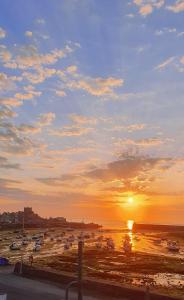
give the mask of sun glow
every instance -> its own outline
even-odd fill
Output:
[[[133,197],[128,197],[128,204],[133,204],[134,200]]]

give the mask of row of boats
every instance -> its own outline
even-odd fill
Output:
[[[102,235],[96,237],[96,235],[94,232],[90,233],[85,233],[81,232],[78,236],[71,234],[73,235],[66,236],[66,231],[59,234],[55,234],[47,232],[41,232],[31,236],[25,233],[20,234],[20,233],[16,235],[15,240],[21,240],[21,243],[14,241],[9,246],[10,250],[20,250],[24,246],[29,245],[31,241],[34,242],[32,251],[40,251],[45,239],[51,242],[62,243],[64,250],[68,250],[76,242],[80,240],[86,240],[90,241],[94,243],[97,249],[102,249],[115,250],[115,245],[114,240],[110,237],[106,238]],[[132,252],[132,240],[140,241],[140,237],[136,235],[132,236],[130,234],[126,234],[122,239],[121,249],[127,254]],[[176,252],[180,252],[180,246],[178,241],[168,240],[164,240],[164,242],[167,242],[167,246],[168,251]],[[156,245],[162,245],[163,239],[156,239],[152,242]],[[5,237],[5,239],[9,239],[9,237]]]
[[[104,239],[103,236],[99,236],[97,239],[96,246],[97,249],[104,249],[111,250],[115,250],[115,244],[112,238],[108,238]],[[132,249],[132,244],[131,239],[129,235],[125,235],[125,237],[123,241],[122,239],[122,244],[121,249],[125,252],[123,253],[127,254],[131,253]]]
[[[61,232],[63,233],[54,236],[47,233],[43,233],[34,235],[31,237],[32,236],[22,235],[17,235],[15,239],[20,240],[21,240],[21,244],[20,242],[18,243],[15,241],[12,242],[9,247],[11,251],[12,250],[21,250],[22,246],[28,246],[32,240],[34,243],[33,247],[33,251],[36,252],[41,250],[41,246],[44,244],[44,240],[47,239],[47,241],[59,243],[62,243],[64,250],[68,250],[73,246],[74,242],[81,240],[93,239],[95,238],[95,234],[94,233],[88,234],[83,234],[81,231],[81,234],[76,237],[74,235],[70,235],[67,237],[65,237],[65,232]]]
[[[180,250],[180,245],[178,241],[172,240],[168,240],[166,241],[167,243],[167,249],[171,252],[179,252]],[[162,244],[162,240],[160,239],[156,239],[155,241],[154,239],[154,244],[156,245],[160,245]]]

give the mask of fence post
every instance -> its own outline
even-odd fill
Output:
[[[78,242],[78,300],[82,300],[83,299],[82,290],[82,268],[83,252],[83,242],[82,240]]]

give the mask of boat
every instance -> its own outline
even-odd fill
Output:
[[[125,238],[125,239],[123,243],[123,249],[125,253],[126,254],[127,254],[131,253],[132,249],[132,245],[131,241]]]
[[[41,250],[41,245],[40,245],[36,243],[33,248],[33,251],[36,252]]]
[[[114,250],[115,249],[115,245],[113,239],[112,238],[108,238],[106,244],[107,249],[110,250]]]
[[[176,241],[168,241],[167,244],[167,249],[170,251],[175,252],[179,252],[180,248],[179,243]]]
[[[8,259],[4,257],[0,257],[0,266],[5,266],[9,265],[9,260]]]
[[[29,243],[29,241],[25,239],[25,240],[22,241],[22,245],[25,246],[27,246]]]
[[[16,242],[11,242],[13,243],[9,246],[10,250],[20,250],[21,248],[21,246],[16,244]]]
[[[64,246],[64,250],[69,250],[70,248],[70,247],[69,243],[65,243]]]

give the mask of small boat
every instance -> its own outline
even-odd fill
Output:
[[[37,239],[35,243],[38,245],[43,245],[44,244],[44,240],[42,239]]]
[[[8,259],[4,257],[0,257],[0,266],[5,266],[9,265],[9,260]]]
[[[127,239],[125,239],[123,243],[123,249],[125,253],[126,254],[127,254],[131,253],[132,249],[132,243]]]
[[[112,238],[108,238],[106,244],[107,249],[110,250],[114,250],[115,249],[115,245],[113,239]]]
[[[16,244],[16,242],[11,242],[13,243],[9,246],[10,250],[20,250],[21,248],[21,246]]]
[[[33,251],[36,252],[41,250],[41,245],[37,244],[35,244],[33,248]]]
[[[179,252],[180,248],[179,243],[176,241],[168,241],[167,244],[167,249],[170,251],[175,252]]]
[[[69,250],[70,248],[70,247],[69,243],[65,243],[64,246],[64,250]]]
[[[22,245],[25,246],[27,246],[29,243],[29,241],[25,239],[25,240],[22,241]]]

